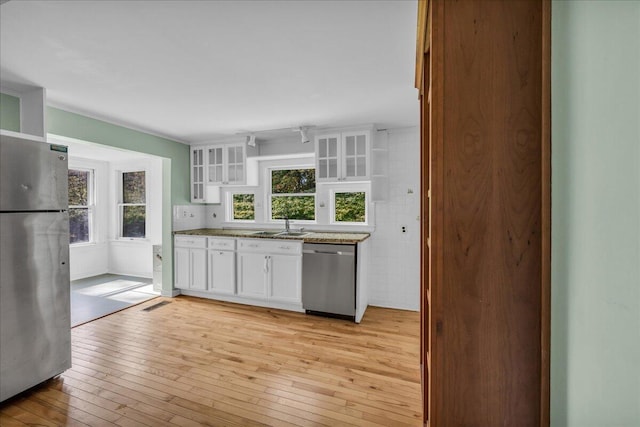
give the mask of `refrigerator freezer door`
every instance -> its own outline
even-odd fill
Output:
[[[0,211],[39,211],[66,210],[68,205],[68,157],[64,147],[4,135],[0,135]]]
[[[59,374],[71,366],[70,320],[70,284],[69,279],[68,212],[54,213],[0,213],[0,402],[39,383]]]

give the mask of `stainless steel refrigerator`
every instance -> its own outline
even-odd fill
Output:
[[[68,187],[68,164],[66,147],[0,134],[0,402],[59,374],[71,367],[70,306]]]

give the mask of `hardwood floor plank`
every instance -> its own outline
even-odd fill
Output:
[[[26,426],[28,425],[12,417],[1,412],[0,413],[0,426],[7,427],[21,427]]]
[[[421,403],[419,357],[419,315],[415,312],[370,307],[361,324],[283,311],[181,296],[173,299],[158,299],[172,302],[157,310],[144,312],[145,303],[72,329],[73,367],[55,379],[0,408],[0,422],[7,425],[28,425],[209,426],[421,426]]]

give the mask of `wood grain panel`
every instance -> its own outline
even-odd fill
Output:
[[[539,425],[540,362],[541,174],[541,9],[539,1],[470,1],[444,2],[444,44],[445,54],[443,115],[444,129],[442,162],[445,166],[443,198],[443,279],[440,290],[443,304],[441,366],[445,376],[442,381],[442,417],[448,425]]]
[[[539,425],[544,412],[541,407],[542,358],[541,329],[543,286],[542,260],[543,230],[543,185],[548,176],[543,176],[543,115],[543,7],[541,2],[530,0],[434,1],[432,6],[431,75],[432,106],[431,117],[431,260],[432,357],[430,426],[466,425],[517,426]]]
[[[163,307],[149,312],[141,310],[163,299],[157,299],[72,329],[73,367],[59,377],[0,405],[0,424],[5,425],[52,425],[187,426],[204,425],[227,426],[313,426],[317,425],[392,426],[416,426],[421,424],[422,408],[419,365],[419,313],[370,307],[361,324],[282,311],[179,296]]]

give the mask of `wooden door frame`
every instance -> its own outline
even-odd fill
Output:
[[[542,56],[541,133],[541,150],[540,154],[541,164],[541,277],[540,290],[541,294],[540,319],[540,427],[550,426],[550,347],[551,325],[551,0],[543,0],[541,4],[542,10]],[[415,85],[418,90],[421,103],[421,121],[420,140],[422,164],[420,181],[423,185],[432,178],[433,169],[423,161],[435,153],[425,153],[425,149],[430,151],[430,144],[425,139],[435,130],[424,120],[428,115],[424,113],[423,108],[429,93],[426,83],[431,72],[442,72],[441,68],[442,64],[430,64],[429,57],[431,46],[432,17],[434,0],[418,0],[418,16],[416,46],[416,66]],[[425,336],[430,340],[435,326],[430,324],[428,314],[424,312],[424,306],[428,300],[425,283],[428,279],[429,269],[425,269],[425,263],[429,263],[429,251],[438,246],[437,242],[429,241],[423,227],[430,227],[431,219],[425,216],[426,190],[421,192],[421,288],[421,339]],[[434,404],[431,408],[433,419],[430,425],[434,427],[437,422],[437,414],[433,411],[439,406]],[[422,398],[428,399],[432,388],[430,381]],[[421,341],[421,367],[423,360],[424,345]],[[436,114],[436,117],[430,116],[430,120],[441,120],[441,115]],[[422,374],[422,382],[432,373]],[[441,269],[436,264],[435,271],[441,274]],[[423,408],[428,409],[428,402],[423,402]],[[425,335],[422,331],[424,328],[430,329]],[[431,186],[439,184],[431,180]],[[435,365],[431,359],[431,368]],[[430,295],[432,302],[435,295]],[[430,65],[436,69],[431,71]]]

